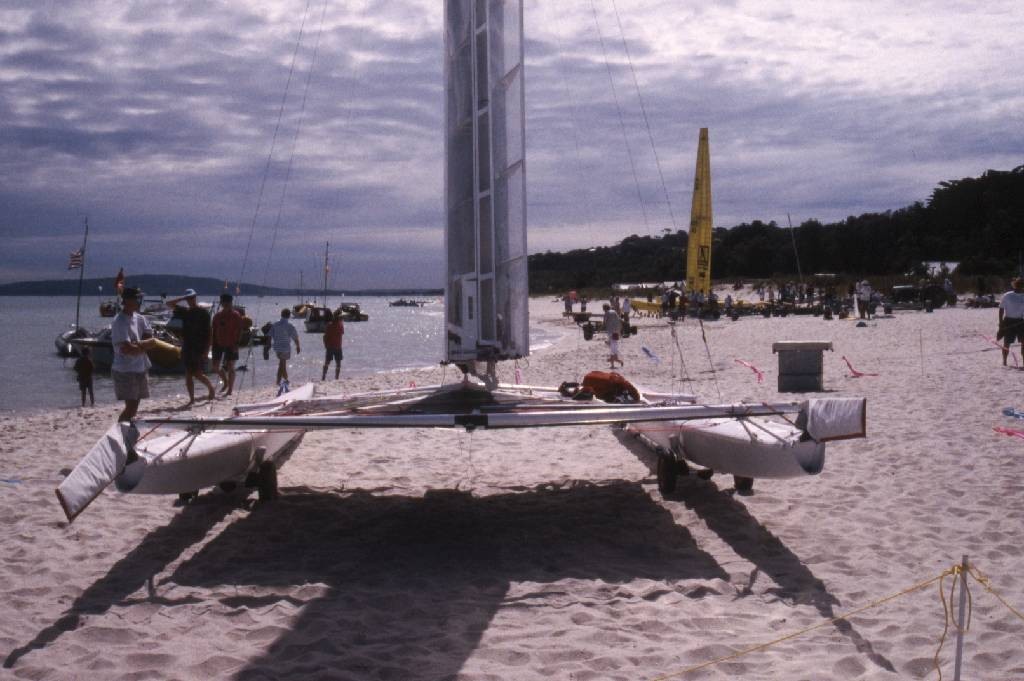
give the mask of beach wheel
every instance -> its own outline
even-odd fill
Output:
[[[258,497],[260,501],[270,501],[278,497],[277,471],[273,462],[269,461],[265,461],[260,464],[258,475]]]
[[[658,456],[657,467],[657,479],[659,492],[663,494],[669,494],[675,491],[677,480],[678,470],[677,463],[674,458],[668,455],[663,454]]]
[[[753,478],[734,475],[734,480],[736,491],[742,494],[752,492],[754,480]]]
[[[198,491],[190,491],[192,492],[178,493],[178,499],[179,503],[183,504],[187,504],[198,497]]]

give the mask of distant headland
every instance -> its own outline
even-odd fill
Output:
[[[226,289],[224,280],[204,277],[164,274],[128,275],[127,284],[142,290],[148,295],[155,297],[165,293],[169,296],[179,295],[187,289],[193,289],[202,296],[215,296],[226,290],[235,293],[233,283]],[[0,285],[0,296],[36,296],[77,295],[79,283],[77,277],[64,279],[14,282]],[[422,288],[368,289],[328,289],[328,296],[393,296],[397,295],[420,296],[441,296],[444,289]],[[299,291],[294,288],[282,288],[243,283],[239,287],[242,296],[295,296]],[[114,276],[98,278],[85,278],[82,283],[82,294],[91,296],[99,293],[112,296],[114,292]],[[302,293],[310,298],[323,294],[322,289],[305,288]]]

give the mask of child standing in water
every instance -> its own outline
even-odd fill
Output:
[[[91,352],[89,347],[82,347],[81,351],[81,355],[76,361],[73,368],[77,375],[77,379],[81,394],[81,403],[83,408],[86,404],[86,398],[87,392],[90,402],[90,406],[94,406],[93,379],[94,364],[91,359]]]

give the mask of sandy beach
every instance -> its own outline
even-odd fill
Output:
[[[937,583],[832,624],[827,621],[936,577],[967,554],[998,594],[1019,611],[1024,607],[1024,487],[1020,475],[1024,441],[997,433],[993,426],[1024,427],[1000,412],[1006,405],[1021,409],[1023,371],[1002,367],[998,350],[982,337],[995,335],[996,311],[958,309],[897,313],[865,323],[804,317],[705,322],[687,320],[676,327],[681,357],[667,323],[639,319],[639,334],[622,342],[623,374],[645,389],[694,392],[705,402],[797,400],[806,395],[777,393],[776,340],[824,340],[835,344],[824,360],[827,394],[868,398],[868,439],[829,443],[825,469],[816,477],[755,483],[753,496],[736,496],[731,476],[681,478],[677,491],[663,498],[636,442],[609,427],[581,427],[471,433],[442,430],[371,430],[310,433],[280,476],[281,498],[269,503],[209,489],[184,508],[171,497],[121,495],[111,488],[69,526],[52,490],[117,416],[118,405],[2,418],[0,446],[0,649],[5,677],[27,679],[365,679],[482,681],[504,679],[936,679],[932,661],[945,624]],[[972,579],[973,615],[963,657],[965,679],[1024,679],[1024,623]],[[565,329],[563,340],[518,364],[521,383],[552,386],[608,365],[601,337],[590,342],[560,318],[561,304],[533,298],[531,322]],[[324,383],[328,393],[435,383],[455,376],[438,368]],[[820,629],[684,676],[681,670],[824,623]],[[953,678],[953,643],[949,638],[940,656],[944,678]],[[143,414],[162,413],[175,404],[148,400]],[[501,366],[503,380],[514,382],[517,368]],[[843,357],[867,375],[853,379]],[[764,371],[762,383],[738,359]],[[212,411],[227,414],[232,404],[222,399]],[[244,394],[245,402],[270,396],[265,392]]]

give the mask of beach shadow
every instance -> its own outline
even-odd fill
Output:
[[[756,566],[749,583],[738,597],[743,597],[751,592],[750,585],[756,580],[757,572],[763,573],[779,586],[767,591],[782,600],[798,604],[810,604],[826,619],[833,619],[839,614],[836,609],[840,602],[827,590],[826,585],[777,537],[769,531],[747,510],[746,506],[734,498],[735,488],[721,489],[711,480],[703,480],[692,474],[678,478],[676,491],[664,497],[667,501],[679,501],[693,512],[740,556]],[[897,671],[889,660],[874,650],[872,645],[845,619],[834,623],[836,630],[848,637],[859,653],[863,654],[879,667],[891,672]],[[634,436],[622,431],[616,431],[619,442],[653,471],[656,464],[656,456]]]
[[[84,616],[103,614],[113,606],[123,602],[133,593],[144,586],[150,586],[152,577],[177,558],[189,547],[205,538],[211,528],[226,517],[236,506],[219,497],[191,505],[173,518],[167,525],[148,534],[138,546],[111,567],[107,574],[87,588],[71,605],[57,621],[37,633],[31,641],[9,653],[2,664],[4,668],[13,668],[22,657],[33,651],[44,649],[65,633],[74,631],[82,625]]]
[[[549,583],[566,579],[598,580],[616,585],[638,580],[725,579],[726,573],[660,505],[652,501],[639,484],[625,482],[599,486],[581,482],[567,489],[540,488],[527,492],[478,497],[455,491],[430,492],[423,497],[375,496],[363,491],[341,496],[295,488],[227,528],[169,576],[166,582],[215,590],[225,584],[254,586],[260,591],[278,590],[280,595],[235,596],[219,601],[224,609],[302,607],[287,631],[235,675],[239,679],[319,678],[393,678],[411,681],[454,678],[474,651],[499,608],[529,608],[551,600]],[[527,593],[508,598],[511,583],[527,584]],[[318,584],[314,595],[302,599],[301,585]]]

